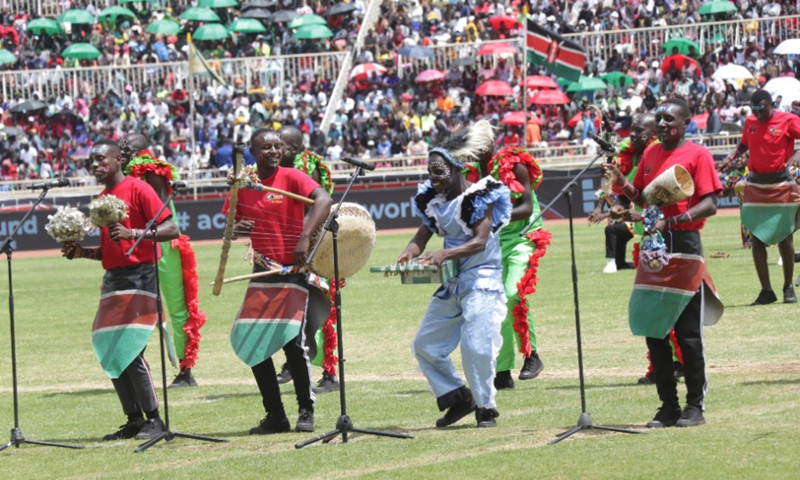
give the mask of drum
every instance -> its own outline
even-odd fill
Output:
[[[343,203],[338,213],[338,238],[339,270],[340,278],[348,278],[360,270],[368,261],[376,241],[376,230],[374,221],[368,211],[360,205],[353,203]],[[315,246],[321,234],[325,234],[318,250],[310,266],[311,270],[322,277],[329,279],[334,279],[333,246],[332,235],[321,228],[313,234],[310,242],[311,248]]]
[[[419,284],[444,283],[458,276],[458,265],[457,260],[450,259],[445,261],[441,266],[427,264],[411,263],[403,265],[392,265],[381,267],[371,267],[370,272],[375,273],[384,273],[384,276],[401,276],[401,284]]]

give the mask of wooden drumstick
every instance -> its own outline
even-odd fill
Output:
[[[261,272],[223,279],[221,282],[223,284],[231,283],[246,280],[268,276],[280,273],[281,272],[280,268],[275,270],[272,270]],[[210,282],[210,285],[214,285],[216,282]]]
[[[249,189],[261,191],[266,191],[282,195],[289,198],[305,203],[309,205],[314,205],[314,200],[283,190],[267,186],[260,184],[252,184],[247,187]]]

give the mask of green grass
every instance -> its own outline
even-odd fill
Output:
[[[749,252],[740,248],[737,217],[712,218],[704,232],[706,252],[729,251],[730,259],[708,259],[709,267],[727,309],[719,324],[706,330],[708,371],[707,426],[683,430],[668,429],[639,436],[585,431],[555,446],[546,445],[556,434],[575,425],[580,409],[567,227],[553,226],[554,241],[542,263],[535,308],[539,349],[546,368],[539,378],[498,394],[499,420],[496,429],[477,430],[472,419],[442,431],[432,427],[439,412],[411,353],[410,343],[435,285],[401,285],[399,278],[361,272],[352,278],[343,293],[348,412],[357,427],[413,433],[411,441],[351,434],[349,443],[316,444],[299,451],[293,445],[310,435],[247,436],[247,432],[264,414],[249,369],[234,356],[227,338],[246,284],[226,285],[221,297],[212,297],[208,285],[218,266],[219,247],[197,247],[203,309],[208,315],[196,374],[200,388],[169,391],[171,422],[175,431],[222,437],[231,442],[218,445],[179,438],[134,455],[135,441],[99,442],[99,438],[124,422],[115,392],[93,356],[89,333],[97,305],[102,271],[98,263],[50,258],[15,260],[15,283],[21,428],[30,439],[83,444],[88,448],[78,451],[28,445],[0,452],[2,478],[380,478],[681,478],[796,478],[800,426],[793,420],[800,410],[800,342],[796,305],[745,306],[759,293]],[[634,272],[603,275],[603,228],[577,223],[576,235],[587,402],[595,423],[641,428],[659,406],[654,388],[635,384],[647,367],[644,341],[628,333],[626,309]],[[1,281],[0,290],[0,431],[7,432],[13,425],[6,280]],[[392,264],[411,235],[380,236],[369,265]],[[340,412],[337,394],[319,396],[315,421],[318,434],[332,429]],[[146,353],[154,372],[161,372],[156,335]],[[780,286],[777,250],[769,251],[774,285]],[[227,275],[245,274],[248,266],[232,258]],[[291,385],[282,387],[288,411],[296,410]],[[236,246],[234,256],[243,255],[242,246]]]

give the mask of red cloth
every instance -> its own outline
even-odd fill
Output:
[[[754,115],[747,116],[741,139],[742,144],[749,147],[750,153],[750,159],[748,165],[750,171],[758,173],[771,173],[786,170],[786,164],[794,152],[795,139],[800,139],[800,117],[793,114],[781,112],[775,112],[767,123],[759,122]]]
[[[255,251],[284,265],[292,265],[295,247],[303,230],[304,220],[304,203],[287,198],[282,195],[269,192],[250,189],[239,189],[236,220],[249,220],[255,223],[251,236],[252,245]],[[267,179],[260,181],[263,185],[290,192],[307,198],[315,188],[322,188],[302,171],[291,168],[277,167],[275,172]],[[227,214],[230,196],[227,197],[222,212]]]
[[[113,195],[125,202],[128,206],[128,217],[119,224],[128,228],[144,229],[148,221],[154,217],[163,204],[153,189],[146,182],[127,176],[124,180],[111,189],[104,189],[98,196]],[[132,266],[145,263],[154,264],[157,260],[154,255],[152,242],[146,240],[141,242],[130,257],[126,257],[126,253],[133,245],[136,240],[122,240],[115,242],[110,239],[107,227],[100,227],[101,235],[102,263],[104,269]],[[173,215],[169,209],[165,209],[161,214],[158,220],[158,225]],[[160,257],[160,247],[157,255]]]
[[[664,150],[661,143],[655,144],[647,148],[644,153],[635,177],[633,184],[637,189],[642,190],[667,169],[676,164],[683,166],[690,173],[695,185],[695,191],[693,196],[672,205],[662,208],[665,217],[676,216],[685,212],[692,206],[700,202],[702,197],[711,193],[721,193],[722,186],[715,168],[713,157],[707,149],[688,140],[683,146],[671,151]],[[683,230],[701,230],[705,223],[705,219],[673,226],[672,229]]]

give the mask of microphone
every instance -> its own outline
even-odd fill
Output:
[[[168,186],[174,190],[179,191],[184,191],[188,189],[188,185],[183,181],[168,181]]]
[[[362,168],[365,170],[371,171],[375,170],[376,166],[377,165],[364,162],[364,161],[348,157],[341,157],[341,160],[351,165]]]
[[[26,187],[28,189],[48,189],[56,187],[62,187],[71,185],[67,178],[61,177],[56,180],[48,182],[42,182],[33,184]]]
[[[599,145],[601,149],[607,153],[615,155],[618,153],[616,147],[598,136],[593,134],[588,135],[593,141]]]

